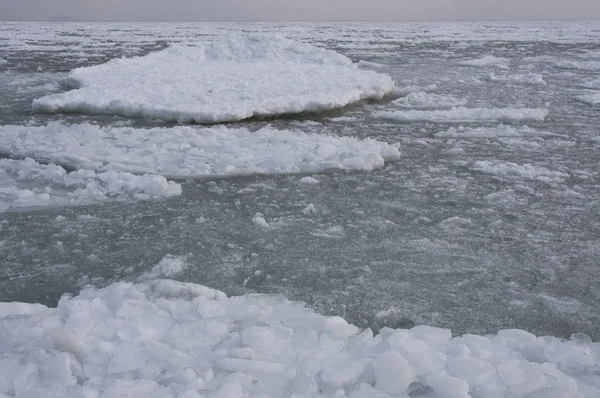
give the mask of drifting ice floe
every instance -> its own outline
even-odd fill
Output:
[[[600,104],[600,91],[590,91],[577,97],[578,100],[592,105]]]
[[[461,398],[530,397],[590,398],[599,396],[600,345],[579,333],[566,342],[552,337],[537,337],[523,330],[504,330],[489,336],[466,335],[452,338],[450,330],[419,325],[409,330],[383,328],[376,337],[370,330],[362,332],[339,317],[326,317],[315,313],[298,302],[291,302],[279,295],[250,295],[228,298],[225,294],[200,285],[156,279],[143,284],[115,283],[103,289],[86,288],[76,297],[63,296],[56,308],[46,308],[38,304],[6,303],[0,306],[0,395],[50,398],[67,397],[174,397],[187,398],[210,397],[349,397],[353,398],[396,397],[445,397]]]
[[[447,131],[443,131],[433,134],[439,138],[492,138],[515,137],[567,137],[567,136],[537,130],[524,126],[520,128],[516,128],[501,124],[495,127],[489,127],[467,128],[462,126],[449,128]]]
[[[0,212],[11,210],[36,208],[52,206],[81,205],[104,202],[110,200],[141,200],[162,198],[181,194],[181,186],[158,175],[137,175],[112,170],[100,173],[89,170],[77,170],[69,173],[61,167],[53,164],[44,165],[36,162],[32,159],[18,160],[0,159]]]
[[[77,89],[47,96],[33,101],[33,112],[70,112],[119,115],[201,123],[213,123],[273,115],[320,111],[342,107],[350,103],[369,98],[380,98],[393,90],[394,84],[389,76],[360,69],[348,58],[335,52],[276,36],[254,34],[250,35],[232,35],[223,40],[192,47],[173,45],[162,51],[131,59],[116,59],[101,65],[76,69],[68,75],[68,82]]]
[[[534,180],[550,183],[563,183],[569,176],[569,174],[563,172],[550,170],[544,167],[530,164],[526,164],[520,165],[513,162],[504,162],[496,160],[492,160],[490,161],[477,161],[473,164],[472,169],[478,171],[499,176],[512,176],[521,177],[525,179]]]
[[[468,100],[447,95],[427,93],[422,91],[412,92],[407,95],[392,102],[392,104],[402,108],[422,109],[451,108],[466,105]]]
[[[489,66],[498,67],[503,69],[507,69],[509,60],[505,58],[501,58],[489,55],[476,59],[459,61],[458,64],[463,66],[484,67]]]
[[[385,161],[397,160],[400,155],[397,145],[369,139],[360,140],[356,138],[309,134],[297,131],[283,131],[268,127],[252,132],[244,128],[233,129],[222,126],[204,127],[183,126],[168,128],[137,129],[131,128],[103,128],[87,124],[69,126],[58,123],[51,123],[46,126],[37,127],[21,126],[0,126],[0,151],[15,156],[43,159],[78,169],[89,169],[98,171],[115,170],[139,173],[157,174],[173,177],[196,177],[267,173],[296,173],[321,171],[326,169],[369,170],[383,166]]]
[[[587,61],[559,61],[555,62],[555,66],[562,69],[570,69],[588,71],[600,71],[600,61],[592,60]]]
[[[534,73],[523,74],[503,75],[496,75],[492,73],[488,75],[488,80],[494,82],[505,82],[521,84],[538,85],[547,85],[546,81],[543,80],[543,75]]]
[[[442,123],[447,122],[473,122],[489,120],[508,121],[543,121],[548,114],[548,109],[514,108],[472,108],[456,107],[448,110],[417,110],[395,111],[384,111],[374,112],[374,117],[384,119],[399,121],[419,121],[438,122]]]
[[[600,78],[596,78],[596,79],[587,82],[583,85],[585,88],[594,89],[600,89]]]

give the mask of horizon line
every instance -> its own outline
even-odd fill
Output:
[[[530,22],[553,21],[600,21],[600,17],[584,18],[533,18],[511,19],[218,19],[196,20],[134,20],[124,19],[120,20],[112,19],[81,19],[74,17],[58,17],[50,19],[0,19],[3,22],[40,22],[63,23],[199,23],[216,22],[220,23],[227,22],[233,22],[237,23],[242,22],[286,22],[290,23],[307,22]]]

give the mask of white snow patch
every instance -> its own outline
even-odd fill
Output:
[[[69,126],[58,123],[51,123],[46,126],[33,127],[23,126],[0,126],[0,151],[15,156],[23,157],[28,156],[47,160],[70,167],[91,169],[99,171],[114,170],[182,177],[195,177],[224,175],[319,172],[326,169],[367,170],[383,167],[385,162],[400,159],[399,144],[389,144],[369,138],[362,140],[356,138],[303,133],[299,131],[277,130],[269,126],[253,132],[244,128],[178,126],[171,128],[157,128],[145,129],[100,127],[87,124]]]
[[[341,396],[370,398],[408,395],[411,384],[447,397],[468,397],[469,392],[476,392],[479,397],[523,396],[592,398],[600,395],[598,370],[600,345],[580,333],[567,342],[551,337],[538,337],[521,330],[504,330],[489,336],[466,335],[453,338],[449,330],[420,325],[410,330],[383,328],[376,337],[369,329],[362,332],[339,317],[325,317],[279,295],[256,294],[229,298],[222,293],[200,285],[158,279],[142,284],[116,283],[102,289],[86,288],[74,297],[64,296],[55,308],[16,303],[5,305],[7,315],[0,320],[0,394],[7,396],[40,397],[260,397],[290,397]]]
[[[458,65],[477,67],[486,67],[490,66],[505,69],[509,68],[508,67],[509,60],[505,58],[496,57],[491,55],[487,55],[481,58],[466,60],[458,61]]]
[[[162,176],[148,174],[142,175],[134,175],[130,173],[111,170],[103,172],[97,172],[90,170],[80,170],[68,172],[63,168],[54,164],[41,164],[29,158],[23,160],[0,159],[0,212],[14,210],[73,205],[84,205],[104,202],[111,200],[118,200],[122,201],[155,199],[179,195],[181,194],[181,185],[167,180]]]
[[[548,109],[522,108],[472,108],[457,107],[447,110],[416,110],[394,111],[380,111],[372,113],[374,117],[388,120],[399,121],[410,121],[447,122],[473,122],[489,120],[506,121],[543,121],[548,114]]]
[[[447,95],[435,94],[420,91],[418,92],[412,92],[407,95],[392,102],[393,105],[403,108],[422,109],[451,108],[466,105],[468,100]]]
[[[382,97],[393,90],[394,84],[389,76],[359,68],[348,58],[338,53],[273,35],[249,34],[245,35],[229,35],[218,41],[204,43],[191,47],[175,44],[162,51],[139,57],[113,60],[101,65],[76,69],[68,74],[69,85],[77,88],[67,92],[47,96],[33,101],[33,112],[63,113],[70,112],[101,114],[116,114],[131,117],[159,118],[165,120],[207,123],[242,120],[246,118],[319,111],[338,108],[363,99]]]
[[[496,75],[492,73],[488,75],[488,80],[494,82],[504,82],[520,84],[539,85],[547,85],[547,82],[543,79],[543,75],[534,73],[520,74],[500,75]]]
[[[476,161],[471,168],[474,170],[489,174],[501,176],[516,176],[531,180],[541,181],[551,183],[563,183],[569,176],[569,174],[563,172],[550,170],[544,167],[530,164],[525,164],[521,165],[511,162],[505,162],[497,160],[493,160],[489,161]]]

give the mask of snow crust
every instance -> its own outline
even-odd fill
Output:
[[[148,174],[142,175],[134,175],[130,173],[112,170],[101,172],[97,172],[90,170],[80,170],[68,172],[62,167],[54,164],[41,164],[29,158],[22,160],[0,159],[0,212],[13,210],[39,208],[52,206],[81,205],[105,202],[111,200],[143,200],[163,198],[181,194],[182,186],[161,176]]]
[[[390,144],[372,139],[360,140],[356,138],[304,133],[299,131],[278,130],[268,126],[253,132],[245,128],[229,128],[222,126],[203,127],[185,126],[144,129],[117,127],[102,128],[94,125],[84,124],[70,126],[59,123],[51,123],[45,126],[0,126],[0,151],[15,156],[43,159],[78,169],[87,169],[99,171],[116,170],[140,174],[144,173],[178,177],[197,177],[265,173],[296,173],[321,171],[326,169],[367,170],[382,167],[386,161],[397,160],[400,154],[397,144]]]
[[[506,121],[543,121],[549,113],[548,109],[525,108],[475,108],[455,107],[448,110],[414,110],[392,111],[379,111],[373,113],[374,117],[384,119],[396,121],[417,121],[440,122],[472,122],[489,120]]]
[[[368,98],[380,98],[393,90],[394,84],[389,76],[371,71],[359,69],[349,58],[335,52],[274,35],[258,34],[229,35],[223,39],[190,47],[174,44],[164,50],[141,57],[116,59],[101,65],[76,69],[70,72],[67,79],[73,90],[33,100],[33,112],[111,114],[133,117],[157,118],[166,120],[202,123],[213,123],[242,120],[247,118],[320,111],[337,108]]]
[[[451,108],[466,105],[468,100],[447,95],[429,93],[421,91],[412,92],[405,96],[393,101],[392,104],[402,108],[422,109]]]
[[[116,283],[102,289],[86,288],[74,297],[64,296],[55,308],[18,303],[3,304],[0,309],[0,395],[38,398],[59,397],[180,397],[184,398],[211,397],[408,397],[530,397],[590,398],[599,396],[600,344],[594,343],[585,335],[575,334],[568,342],[552,337],[537,337],[523,330],[503,330],[491,336],[466,335],[452,338],[450,330],[420,325],[408,330],[383,328],[376,337],[369,329],[362,332],[341,318],[318,315],[298,302],[288,301],[282,296],[256,294],[229,298],[223,293],[204,286],[167,280],[154,280],[142,284]]]

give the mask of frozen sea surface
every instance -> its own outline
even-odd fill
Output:
[[[332,394],[340,388],[353,396],[376,396],[372,388],[392,394],[402,390],[413,396],[430,396],[446,388],[476,396],[494,396],[508,390],[512,396],[597,396],[598,348],[587,339],[600,341],[600,180],[597,155],[600,148],[599,107],[600,22],[470,23],[47,24],[3,23],[0,30],[0,84],[0,145],[4,157],[0,171],[0,199],[18,204],[4,207],[0,222],[0,301],[30,302],[55,307],[63,293],[77,294],[88,283],[108,291],[89,289],[36,319],[41,307],[15,306],[0,309],[11,317],[10,332],[41,333],[35,322],[51,330],[66,328],[68,333],[49,331],[27,349],[57,349],[55,358],[38,357],[37,367],[56,361],[65,372],[23,380],[22,387],[49,389],[48,380],[63,380],[62,387],[81,374],[66,368],[81,352],[77,347],[98,336],[67,325],[51,311],[68,312],[72,301],[94,302],[116,290],[129,291],[141,309],[163,304],[171,313],[148,315],[157,329],[187,314],[188,293],[175,297],[139,296],[153,278],[162,277],[209,286],[234,296],[256,293],[280,293],[291,300],[301,300],[320,314],[342,317],[361,329],[381,330],[382,346],[352,342],[351,334],[341,336],[354,356],[322,362],[287,380]],[[337,52],[363,70],[391,76],[396,88],[381,99],[364,99],[341,109],[289,116],[257,118],[210,128],[115,114],[32,113],[33,100],[70,92],[70,70],[166,50],[169,43],[197,47],[226,35],[244,32],[282,35],[294,41]],[[298,366],[295,359],[274,358],[275,350],[250,332],[248,340],[224,342],[200,373],[170,370],[170,376],[151,378],[157,367],[180,366],[189,358],[164,354],[175,337],[155,333],[152,344],[139,345],[144,324],[107,343],[137,342],[123,346],[122,368],[111,367],[110,350],[95,358],[92,372],[109,392],[169,390],[173,395],[185,392],[176,386],[215,378],[211,392],[231,384],[246,394],[252,381],[226,377],[229,371],[278,373]],[[407,343],[394,343],[389,328],[412,328],[418,324],[451,329],[454,336],[494,334],[491,344],[477,336],[463,337],[474,341],[432,339],[447,332],[428,328],[427,347],[415,355],[432,354],[430,368],[411,362]],[[206,307],[226,318],[202,327],[215,339],[227,328],[231,308]],[[469,369],[489,369],[495,369],[485,386],[499,389],[482,392],[481,379],[469,378]],[[523,332],[498,332],[513,328],[570,340],[536,340]],[[385,378],[388,367],[406,370],[407,379]],[[23,352],[20,340],[11,340],[0,352]],[[139,349],[159,362],[135,362]],[[105,319],[119,319],[118,307],[110,307]],[[262,337],[295,332],[274,328]],[[411,342],[420,331],[398,332]],[[561,390],[543,390],[554,386],[546,380],[561,380]],[[310,324],[321,340],[329,331]],[[252,328],[243,315],[234,326]],[[9,359],[16,372],[24,357]],[[189,168],[187,173],[171,172],[182,164]],[[461,360],[438,362],[441,354]],[[311,397],[313,391],[292,390]],[[151,382],[131,383],[135,377]],[[506,363],[489,361],[495,355]]]

